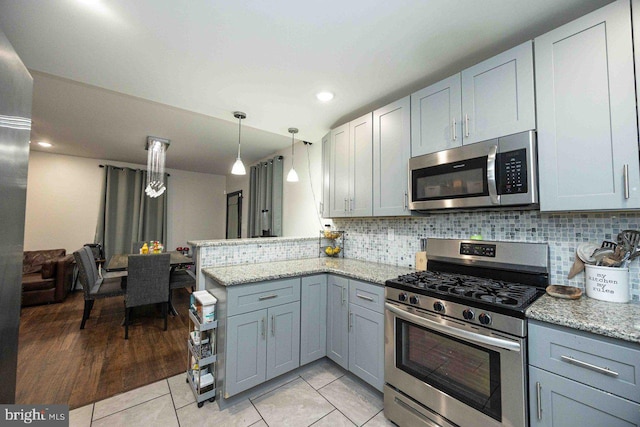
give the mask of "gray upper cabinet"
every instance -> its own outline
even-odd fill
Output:
[[[349,343],[348,328],[348,316],[349,312],[348,301],[348,279],[338,276],[328,275],[327,280],[328,295],[327,302],[327,357],[345,369],[348,369],[348,347]]]
[[[597,210],[610,210],[636,208],[640,207],[637,127],[632,36],[630,9],[628,0],[610,4],[535,39],[538,134],[540,205],[542,211]]]
[[[372,210],[372,114],[369,113],[331,131],[330,170],[330,200],[329,209],[331,217],[358,216],[371,216]]]
[[[326,356],[327,292],[327,274],[323,274],[313,276],[303,277],[301,283],[301,316],[300,327],[301,331],[300,340],[300,364],[303,365]]]
[[[408,206],[408,163],[411,153],[411,131],[410,96],[401,99],[375,111],[373,117],[373,216],[396,216],[411,215]]]
[[[412,94],[411,99],[411,156],[416,156],[444,150],[462,145],[461,120],[462,102],[460,73],[457,74]]]
[[[462,124],[463,144],[469,144],[528,130],[535,129],[535,106],[532,41],[527,42],[462,71],[461,75],[462,87]]]
[[[330,163],[331,145],[331,132],[322,138],[322,200],[320,210],[321,216],[328,219],[331,215],[330,210],[330,169],[331,161]]]
[[[269,308],[267,312],[269,328],[267,343],[266,360],[267,364],[266,371],[266,379],[268,380],[282,374],[297,368],[300,364],[300,304],[296,302],[291,303]]]

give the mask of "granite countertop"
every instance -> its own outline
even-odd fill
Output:
[[[384,285],[386,280],[415,271],[415,269],[350,259],[338,258],[310,258],[304,259],[252,264],[243,264],[233,266],[202,268],[204,274],[224,286],[230,286],[277,279],[314,274],[329,273],[336,274],[368,282]]]
[[[260,238],[227,239],[209,240],[191,240],[187,242],[190,245],[196,247],[219,246],[241,245],[256,244],[270,244],[301,241],[310,240],[317,241],[318,237],[262,237]]]
[[[622,303],[615,303],[598,300],[584,296],[576,300],[561,299],[545,294],[531,305],[526,311],[526,316],[532,319],[585,331],[609,337],[636,343],[640,343],[640,304],[636,302]]]

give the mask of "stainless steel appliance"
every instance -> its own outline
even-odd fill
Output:
[[[504,137],[411,158],[409,162],[409,207],[413,210],[429,210],[459,208],[519,206],[526,208],[538,207],[537,156],[536,139],[534,130]]]
[[[549,279],[549,258],[547,244],[439,239],[428,238],[427,243],[427,271],[408,274],[386,282],[385,297],[385,372],[384,409],[386,417],[400,426],[528,426],[526,361],[527,347],[527,323],[523,311],[543,293]]]
[[[0,403],[7,404],[15,402],[19,320],[21,301],[21,293],[26,194],[30,130],[31,126],[32,78],[2,31],[0,31],[0,152],[0,215],[0,302],[0,378],[3,378],[3,385],[0,389]]]

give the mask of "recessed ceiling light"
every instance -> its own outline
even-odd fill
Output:
[[[334,98],[334,94],[330,92],[326,91],[323,91],[318,93],[317,92],[316,97],[317,99],[323,102],[327,102],[333,99]]]
[[[52,144],[49,143],[44,141],[40,141],[39,143],[38,141],[38,145],[42,147],[46,147],[47,148],[52,147]]]

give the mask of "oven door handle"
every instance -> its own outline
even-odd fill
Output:
[[[519,343],[494,337],[490,337],[441,324],[414,314],[410,313],[403,309],[389,303],[385,303],[385,308],[397,316],[405,320],[442,333],[462,339],[468,340],[478,344],[490,346],[516,352],[521,352],[521,347]]]

